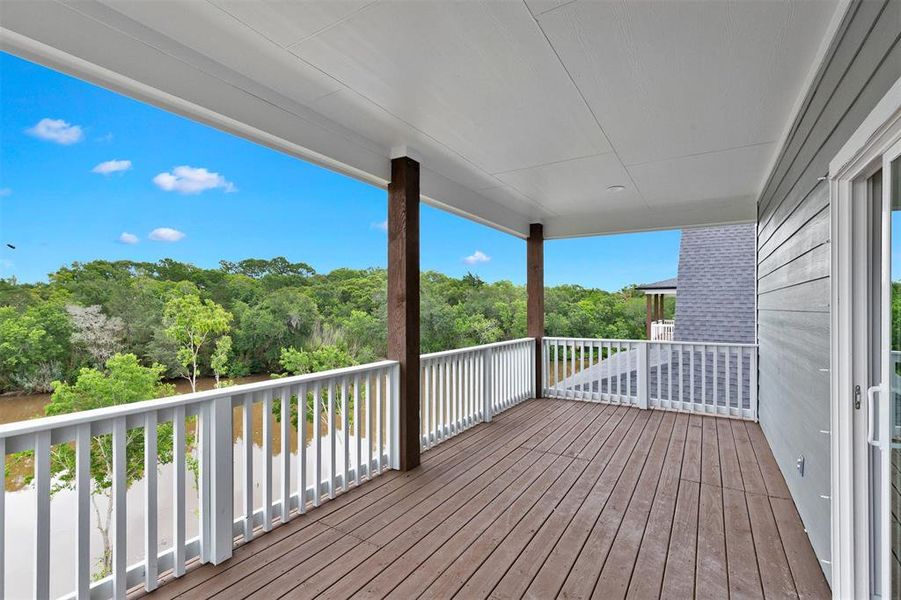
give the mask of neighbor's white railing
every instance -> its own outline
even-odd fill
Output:
[[[187,560],[218,563],[230,557],[236,537],[251,539],[256,525],[268,531],[276,520],[289,521],[292,508],[304,513],[309,503],[313,505],[398,464],[397,422],[398,362],[386,361],[353,367],[32,420],[0,426],[0,470],[9,454],[33,450],[36,509],[33,597],[49,598],[51,569],[75,569],[76,597],[124,598],[126,590],[142,583],[147,591],[157,588],[159,572],[171,569],[176,578],[184,573]],[[90,574],[91,496],[90,461],[92,436],[112,435],[113,571],[111,576],[92,583]],[[51,474],[50,451],[56,444],[73,444],[76,452],[76,488],[77,496],[75,565],[67,561],[51,562]],[[136,564],[126,565],[126,436],[129,429],[143,428],[147,442],[144,449],[144,558]],[[171,421],[173,434],[173,546],[161,552],[158,547],[158,516],[157,427]],[[187,434],[196,426],[200,502],[199,537],[185,540]],[[252,409],[262,402],[264,467],[260,475],[263,498],[262,508],[253,505]],[[245,443],[242,482],[234,482],[233,413],[240,414]],[[282,428],[281,490],[273,490],[273,428]],[[290,398],[311,399],[314,422],[311,448],[307,450],[306,401],[299,402],[297,424],[292,424]],[[4,597],[4,491],[4,478],[0,476],[0,597]],[[336,448],[336,431],[350,432],[352,418],[355,433],[353,444],[343,443],[343,453]],[[234,519],[234,485],[242,485],[243,514]],[[298,454],[293,465],[287,444],[293,431],[298,437]],[[274,421],[271,408],[275,399],[281,402],[279,424]],[[291,491],[292,472],[303,495]]]
[[[664,320],[662,321],[653,321],[651,324],[651,328],[650,341],[672,341],[674,333],[674,320]]]
[[[477,423],[491,420],[492,416],[536,394],[534,389],[535,341],[533,337],[422,355],[420,361],[421,376],[420,419],[421,447],[425,449],[459,433]]]
[[[543,342],[543,395],[547,397],[580,399],[635,406],[737,417],[757,421],[757,347],[752,344],[701,343],[547,337]]]

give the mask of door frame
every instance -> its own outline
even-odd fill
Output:
[[[853,203],[866,187],[866,178],[882,166],[882,156],[901,136],[901,80],[897,80],[830,163],[828,178],[830,191],[831,251],[830,387],[831,425],[831,582],[834,598],[869,597],[870,571],[868,516],[869,492],[859,485],[861,479],[868,482],[868,476],[855,467],[854,448],[855,430],[853,360],[853,272],[852,249],[855,225]]]

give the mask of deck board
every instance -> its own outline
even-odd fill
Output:
[[[660,593],[674,515],[689,419],[687,415],[678,415],[671,435],[663,469],[658,484],[647,525],[644,532],[628,589],[628,598],[645,599],[657,598]]]
[[[167,582],[150,595],[137,590],[131,595],[161,598],[494,598],[763,598],[818,598],[828,594],[828,587],[758,425],[705,416],[678,414],[567,400],[529,400],[423,453],[423,465],[407,473],[387,472],[235,549],[233,558],[218,566],[194,564],[184,577]]]

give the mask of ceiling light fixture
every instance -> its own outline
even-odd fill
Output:
[[[607,186],[607,191],[614,192],[620,192],[624,190],[626,186],[620,185],[612,185],[608,187]]]

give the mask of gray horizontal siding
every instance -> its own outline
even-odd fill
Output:
[[[830,560],[830,506],[827,498],[830,493],[830,442],[828,433],[830,418],[829,361],[830,286],[829,193],[827,182],[822,181],[830,161],[901,74],[901,0],[855,2],[847,14],[794,124],[783,150],[759,198],[757,231],[759,378],[759,419],[800,513],[817,556],[824,561]],[[796,468],[796,459],[805,456],[806,468],[803,477]]]

